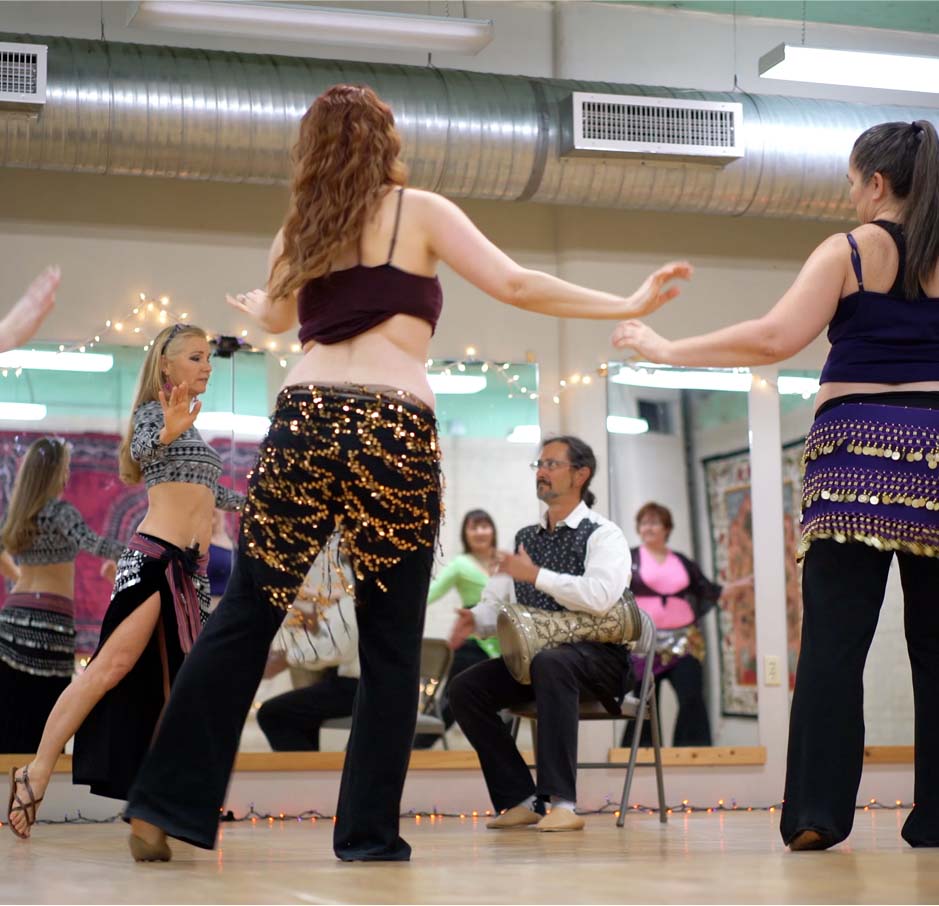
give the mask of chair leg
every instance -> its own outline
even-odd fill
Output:
[[[521,718],[517,716],[513,716],[512,718],[510,730],[511,738],[516,741],[520,727]]]
[[[624,783],[620,806],[619,815],[616,823],[619,828],[624,826],[626,812],[628,808],[628,798],[637,762],[639,742],[641,735],[645,709],[638,707],[636,716],[633,720],[633,731],[630,750],[630,756]]]
[[[661,745],[656,698],[654,694],[650,698],[650,713],[651,731],[654,753],[655,769],[659,803],[660,822],[664,824],[667,820],[667,809],[665,797]]]

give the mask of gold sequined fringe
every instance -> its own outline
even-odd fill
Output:
[[[249,489],[242,525],[245,553],[265,566],[271,581],[262,585],[276,606],[289,610],[316,554],[337,531],[358,581],[370,578],[385,592],[380,574],[400,562],[409,552],[436,546],[442,503],[440,456],[435,420],[430,410],[407,404],[407,393],[359,388],[353,391],[300,386],[283,390],[255,469],[248,475]]]

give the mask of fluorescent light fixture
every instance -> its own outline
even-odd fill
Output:
[[[514,427],[506,438],[508,442],[513,443],[538,444],[541,439],[541,430],[539,425],[519,425]]]
[[[427,375],[430,385],[435,395],[455,395],[474,394],[485,390],[487,386],[487,378],[482,375],[472,375],[436,373]]]
[[[128,24],[154,29],[327,44],[475,54],[490,43],[495,35],[493,21],[489,19],[473,19],[353,9],[340,9],[273,3],[213,2],[209,0],[141,0],[131,5]]]
[[[270,426],[270,418],[266,416],[251,416],[219,411],[201,411],[195,422],[195,427],[201,431],[225,434],[233,434],[246,437],[259,439],[265,436]]]
[[[4,402],[0,404],[0,421],[39,421],[45,419],[47,412],[47,408],[44,404],[21,403]]]
[[[649,428],[648,422],[644,419],[635,417],[608,415],[606,422],[607,433],[616,434],[630,434],[634,435],[648,432]]]
[[[0,368],[15,369],[19,368],[58,371],[89,372],[107,372],[113,368],[113,356],[109,354],[14,349],[10,351],[0,354]]]
[[[613,382],[639,387],[673,389],[717,390],[743,392],[749,391],[751,384],[751,375],[748,369],[709,369],[701,370],[676,368],[645,363],[637,363],[633,366],[621,366],[618,373],[609,377]]]
[[[759,74],[765,78],[793,81],[920,92],[939,93],[939,57],[904,54],[841,50],[780,44],[759,59]]]

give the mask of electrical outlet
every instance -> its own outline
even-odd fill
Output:
[[[766,655],[764,658],[764,684],[767,686],[777,686],[781,685],[781,666],[780,657],[773,655]]]

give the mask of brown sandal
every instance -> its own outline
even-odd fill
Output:
[[[22,839],[28,839],[29,834],[18,831],[10,818],[16,812],[22,812],[26,819],[28,828],[33,826],[37,821],[36,811],[38,804],[42,802],[44,797],[35,798],[28,776],[28,766],[24,766],[22,770],[22,777],[16,778],[17,767],[11,768],[10,777],[10,789],[7,814],[9,825],[14,834]],[[29,800],[24,802],[16,792],[17,784],[23,785]]]

